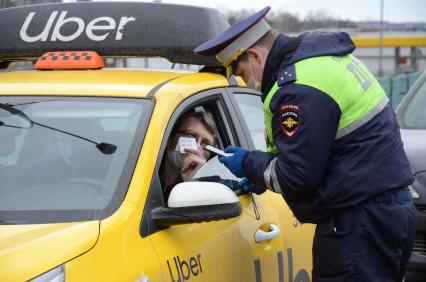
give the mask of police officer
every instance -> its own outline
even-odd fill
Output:
[[[216,55],[217,59],[227,68],[227,73],[241,76],[249,88],[261,88],[265,119],[268,152],[252,151],[237,147],[228,147],[225,151],[234,155],[227,157],[220,157],[220,161],[238,177],[246,177],[253,185],[247,186],[249,192],[262,193],[266,189],[281,193],[299,221],[317,224],[313,245],[313,268],[312,275],[314,281],[401,281],[411,253],[415,229],[415,212],[408,186],[413,180],[394,113],[380,84],[362,63],[351,54],[355,48],[349,36],[342,32],[308,32],[294,38],[273,31],[264,18],[271,7],[267,7],[253,15],[233,25],[223,33],[197,47],[193,52],[207,56]]]

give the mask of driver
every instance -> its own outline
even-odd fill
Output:
[[[212,157],[211,153],[203,148],[207,145],[216,147],[217,141],[217,128],[213,117],[210,112],[202,111],[197,112],[192,110],[182,115],[173,129],[170,137],[167,143],[165,157],[160,175],[162,186],[164,191],[165,199],[167,199],[173,187],[177,184],[183,182],[197,180],[195,181],[215,182],[220,183],[225,185],[238,194],[240,190],[241,192],[253,191],[258,191],[261,189],[255,185],[250,183],[245,177],[239,182],[229,179],[223,179],[219,176],[208,176],[194,179],[194,176],[201,167]],[[185,153],[181,153],[178,144],[179,137],[188,137],[196,139],[197,150],[185,148]]]
[[[165,189],[166,194],[170,193],[171,188],[183,181],[191,181],[196,173],[201,167],[212,155],[202,148],[207,145],[215,146],[217,138],[217,130],[215,122],[212,116],[209,112],[202,111],[198,112],[191,111],[184,114],[179,120],[173,129],[170,137],[167,143],[166,150],[166,154],[162,170],[160,174],[162,185]],[[197,150],[187,148],[183,154],[179,151],[178,141],[180,137],[188,137],[196,139]]]

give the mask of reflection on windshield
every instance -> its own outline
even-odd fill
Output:
[[[29,118],[14,114],[4,108],[0,108],[0,178],[2,183],[0,187],[0,214],[4,211],[64,211],[101,210],[107,207],[112,200],[130,153],[130,149],[135,139],[141,140],[142,136],[136,136],[137,129],[140,124],[143,111],[143,100],[94,98],[57,98],[53,101],[42,101],[34,103],[34,97],[1,97],[1,103],[13,105]],[[117,151],[112,154],[104,154],[86,138],[97,143],[117,144]],[[28,126],[28,118],[36,124],[39,123],[47,126]],[[72,132],[71,136],[60,131]],[[83,136],[85,138],[77,138],[73,135]],[[61,131],[54,130],[50,128],[60,129]]]
[[[13,105],[0,103],[0,108],[6,111],[15,116],[23,118],[25,120],[30,124],[26,127],[10,125],[0,121],[0,126],[21,129],[29,129],[35,125],[39,126],[65,134],[95,144],[97,149],[101,152],[105,154],[112,154],[116,151],[117,147],[116,145],[102,142],[98,143],[85,137],[60,129],[51,127],[41,123],[36,122],[27,116],[24,112],[17,109],[18,106],[22,106],[24,104]],[[38,102],[36,102],[24,103],[27,104],[34,104]]]

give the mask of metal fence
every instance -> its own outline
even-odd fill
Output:
[[[396,108],[410,88],[414,83],[420,75],[421,72],[417,72],[413,73],[399,74],[398,75],[382,77],[378,79],[380,84],[384,89],[390,100],[393,107]]]

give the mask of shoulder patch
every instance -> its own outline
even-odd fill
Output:
[[[296,81],[296,74],[295,65],[289,65],[283,69],[279,71],[278,70],[277,82],[280,87],[288,83],[290,83]]]
[[[294,104],[287,104],[280,107],[280,119],[281,127],[283,132],[286,136],[290,137],[294,136],[297,132],[299,128],[300,124],[300,110],[298,105]]]

